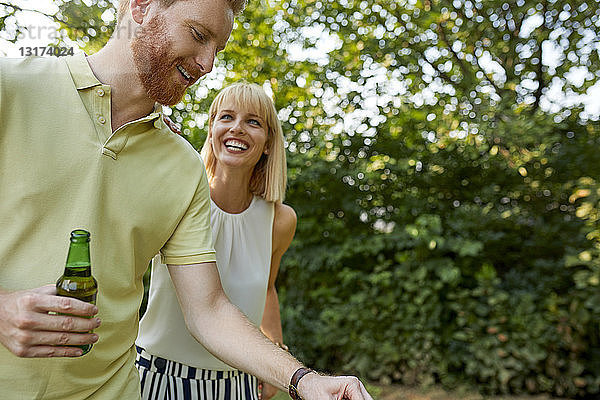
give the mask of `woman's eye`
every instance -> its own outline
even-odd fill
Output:
[[[222,114],[220,118],[221,120],[225,119],[228,120],[232,119],[232,116],[228,114]]]
[[[261,126],[259,121],[255,119],[250,119],[248,122],[251,124],[259,126]]]

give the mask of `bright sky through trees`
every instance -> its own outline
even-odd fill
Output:
[[[77,49],[76,43],[72,42],[58,31],[60,25],[41,13],[52,14],[58,10],[57,6],[50,0],[14,0],[5,3],[40,12],[22,12],[17,14],[18,24],[26,28],[15,43],[7,41],[7,34],[14,32],[15,24],[7,22],[6,30],[0,33],[0,54],[12,57],[19,57],[24,53],[20,48],[30,47],[45,46],[55,41],[58,36]],[[306,38],[315,44],[311,47],[305,49],[300,42],[290,43],[288,47],[289,61],[302,61],[307,60],[320,64],[326,64],[328,60],[328,53],[342,45],[336,36],[329,35],[321,24],[299,30]],[[543,109],[557,113],[562,105],[568,107],[581,103],[585,104],[585,113],[594,119],[600,117],[600,83],[589,88],[586,95],[566,95],[562,90],[562,83],[558,80],[551,83],[545,96],[540,105]],[[550,42],[544,42],[543,47],[543,56],[542,63],[550,68],[555,68],[560,61],[562,55],[561,50]],[[502,81],[503,70],[502,66],[492,59],[488,52],[478,59],[483,69],[487,73],[499,77]],[[524,22],[519,36],[526,37],[544,22],[540,14],[532,14]],[[576,86],[580,86],[583,82],[585,75],[589,73],[585,67],[573,68],[565,77]],[[440,56],[439,51],[433,47],[424,53],[427,58],[436,59]],[[115,16],[107,12],[102,17],[105,23],[110,24]],[[535,85],[534,81],[524,80],[524,87]],[[419,94],[415,100],[419,101],[423,94]],[[371,98],[371,103],[377,100]]]

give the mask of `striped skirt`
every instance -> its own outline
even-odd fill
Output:
[[[220,371],[200,369],[149,354],[143,349],[137,346],[136,366],[140,375],[142,400],[258,400],[258,382],[256,377],[240,371]]]

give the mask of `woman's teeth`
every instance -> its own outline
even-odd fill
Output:
[[[225,142],[225,146],[229,149],[243,151],[248,149],[248,145],[242,142],[235,140],[229,140]]]

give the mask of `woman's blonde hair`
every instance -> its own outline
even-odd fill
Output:
[[[214,174],[217,162],[211,142],[212,128],[217,114],[224,103],[231,102],[235,107],[248,108],[252,109],[265,121],[267,137],[265,147],[267,154],[263,154],[255,166],[250,182],[250,190],[253,194],[261,197],[267,201],[274,202],[280,202],[284,201],[287,182],[287,171],[283,132],[275,107],[271,99],[259,85],[243,82],[238,82],[221,90],[211,104],[209,112],[208,134],[201,150],[209,181]]]

